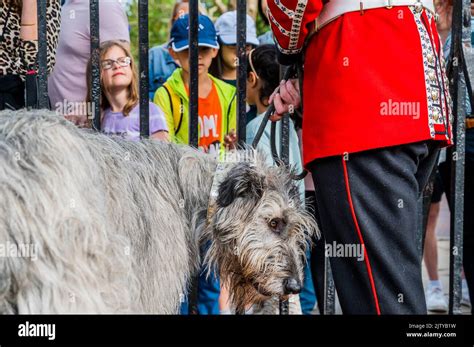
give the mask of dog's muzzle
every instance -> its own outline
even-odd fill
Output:
[[[284,292],[286,295],[293,294],[297,294],[301,292],[301,282],[294,278],[288,278],[284,280],[283,285]]]

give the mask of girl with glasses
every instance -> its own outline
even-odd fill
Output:
[[[100,106],[101,112],[101,131],[107,134],[122,136],[131,140],[139,140],[140,136],[140,116],[139,107],[138,76],[133,59],[128,49],[119,41],[108,41],[101,46],[100,53],[101,77],[100,76],[101,88]],[[168,130],[162,110],[156,105],[150,102],[149,104],[150,124],[150,137],[154,139],[163,140],[168,140]],[[88,82],[88,90],[87,101],[91,101],[90,77],[91,75],[91,61],[89,61],[87,74]]]

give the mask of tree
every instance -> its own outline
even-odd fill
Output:
[[[176,0],[149,0],[149,48],[165,43],[169,40],[170,23],[172,10]],[[131,48],[132,54],[136,61],[138,57],[138,0],[131,0],[127,10],[130,27]],[[236,0],[206,0],[201,2],[204,12],[214,21],[224,12],[235,9]],[[256,13],[257,0],[248,0],[247,4],[249,12],[253,17]],[[261,20],[257,17],[257,26],[258,32],[265,32],[267,29]]]

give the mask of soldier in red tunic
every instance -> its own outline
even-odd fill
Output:
[[[432,0],[268,0],[269,17],[282,64],[290,64],[304,58],[303,107],[303,153],[305,166],[312,174],[315,184],[321,227],[328,247],[351,246],[343,249],[363,249],[363,257],[357,257],[349,252],[332,252],[331,263],[336,287],[344,314],[427,314],[421,275],[421,253],[417,244],[418,200],[437,159],[440,147],[451,145],[451,106]],[[277,110],[272,120],[278,120],[285,111],[291,110],[298,98],[293,84],[286,82],[272,98]]]

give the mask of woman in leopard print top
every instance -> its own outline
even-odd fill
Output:
[[[25,0],[21,1],[15,0],[0,0],[1,5],[0,20],[0,37],[4,37],[0,42],[0,75],[13,74],[23,76],[31,66],[35,66],[38,47],[37,37],[33,40],[24,40],[20,35],[22,29],[21,24],[27,24],[32,30],[37,30],[36,19],[30,23],[22,23],[21,3],[35,4],[37,0]],[[54,66],[55,60],[55,52],[58,40],[60,24],[60,4],[59,0],[48,0],[47,11],[48,71],[50,72]],[[8,11],[10,14],[7,19]]]
[[[29,70],[37,70],[37,64],[36,64],[38,48],[37,32],[36,7],[36,0],[0,0],[0,83],[0,102],[5,98],[7,93],[12,92],[8,88],[7,84],[15,85],[15,93],[25,87],[18,88],[18,84],[25,80],[25,76]],[[51,72],[55,63],[55,53],[58,40],[60,24],[60,0],[47,0],[47,52],[48,72]],[[0,104],[0,109],[4,108]]]

